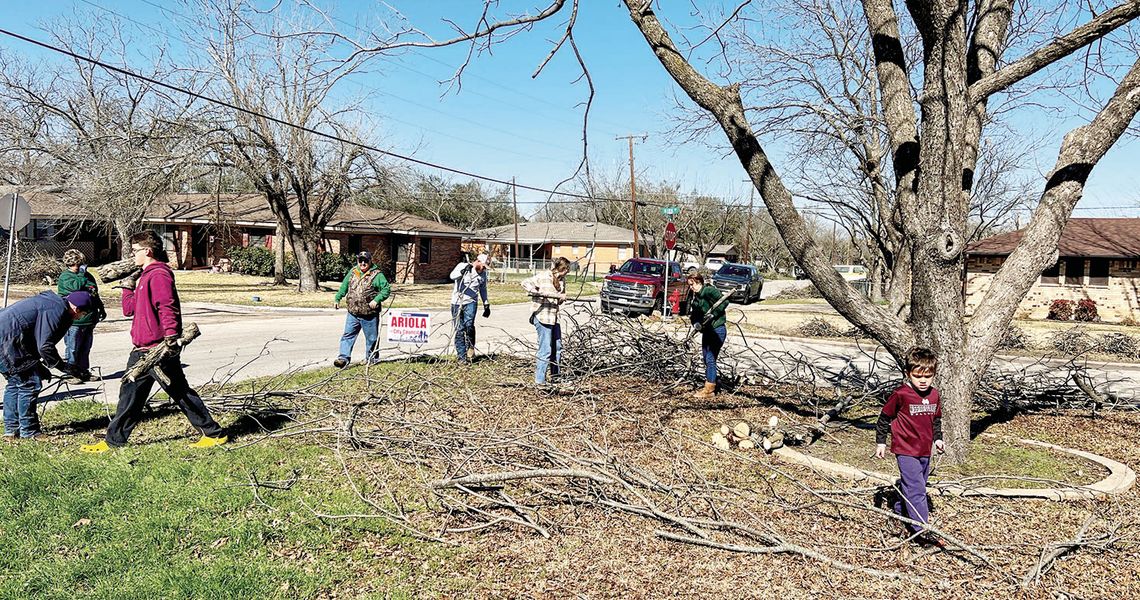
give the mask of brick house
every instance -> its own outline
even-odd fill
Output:
[[[259,246],[275,248],[276,221],[263,196],[256,194],[171,194],[157,199],[147,210],[143,222],[163,237],[174,269],[208,268],[224,257],[227,248]],[[374,259],[395,283],[443,282],[461,256],[460,246],[464,231],[405,213],[345,203],[325,227],[321,249],[326,252],[351,253],[367,250],[373,253]],[[76,247],[84,251],[93,265],[121,257],[118,238],[108,225],[81,213],[73,204],[47,193],[24,193],[32,209],[32,221],[20,234],[20,239],[61,255],[65,247]]]
[[[633,256],[633,230],[599,223],[573,222],[527,222],[518,224],[519,261],[548,261],[561,256],[586,268],[596,266],[601,270],[607,269],[611,264],[619,266]],[[496,258],[514,258],[515,227],[513,224],[473,231],[465,238],[464,249],[471,252],[487,251]],[[640,256],[647,256],[646,240],[639,236]]]
[[[1058,244],[1059,261],[1044,271],[1022,301],[1017,315],[1024,318],[1044,319],[1053,300],[1062,299],[1077,301],[1088,298],[1096,302],[1100,319],[1111,323],[1140,317],[1140,218],[1073,218],[1066,224]],[[993,275],[1022,238],[1023,229],[986,238],[971,245],[967,257],[966,314],[972,314],[991,282]]]

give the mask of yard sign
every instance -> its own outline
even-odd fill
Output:
[[[387,324],[388,328],[387,339],[388,343],[403,343],[421,345],[428,343],[430,328],[430,313],[422,312],[400,311],[390,311]]]

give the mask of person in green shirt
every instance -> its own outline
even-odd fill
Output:
[[[716,362],[726,337],[726,318],[722,292],[713,286],[705,284],[704,277],[697,272],[687,276],[687,282],[693,294],[690,312],[690,316],[693,327],[701,332],[702,355],[706,370],[705,385],[693,395],[696,399],[706,399],[715,396],[717,376]]]
[[[93,330],[97,322],[104,320],[107,314],[98,294],[98,288],[95,278],[85,267],[86,258],[83,252],[75,248],[65,251],[63,258],[64,268],[59,277],[57,284],[57,291],[62,297],[76,291],[85,291],[91,295],[93,308],[74,321],[65,335],[66,362],[74,366],[76,377],[84,381],[91,379],[89,357],[93,342]]]
[[[334,299],[334,308],[339,309],[341,300],[346,299],[348,313],[340,344],[338,357],[334,361],[334,367],[343,368],[349,365],[352,349],[359,334],[363,330],[366,344],[366,360],[370,363],[377,363],[379,318],[381,310],[381,302],[390,296],[390,285],[377,265],[372,263],[371,252],[363,251],[357,254],[358,264],[349,271]]]

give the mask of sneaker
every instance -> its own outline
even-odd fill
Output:
[[[111,448],[105,440],[92,444],[82,445],[80,449],[82,452],[89,453],[104,453],[109,451]]]
[[[345,368],[348,364],[348,360],[342,357],[339,357],[334,360],[333,366],[337,368],[341,369]]]
[[[467,361],[469,362],[474,360],[475,356],[475,350],[473,349],[468,349],[466,355],[467,353]]]
[[[228,436],[224,435],[215,438],[203,435],[201,439],[194,443],[190,444],[190,447],[197,448],[208,448],[221,445],[228,442]]]

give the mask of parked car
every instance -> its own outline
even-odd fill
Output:
[[[660,313],[665,301],[665,261],[656,259],[634,258],[626,261],[617,271],[606,276],[603,281],[600,293],[600,305],[603,312],[621,312],[629,314],[649,314],[653,312]],[[681,314],[687,310],[690,292],[679,262],[669,262],[669,272],[668,295],[671,309],[674,314]]]
[[[723,265],[727,263],[726,259],[714,257],[710,257],[706,259],[704,267],[710,272],[714,273],[718,271]]]
[[[752,265],[732,263],[725,263],[712,277],[712,284],[723,293],[729,295],[731,301],[736,301],[747,304],[760,298],[763,286],[764,280],[758,268]]]
[[[867,275],[866,267],[862,265],[833,265],[843,278],[849,281],[864,280],[866,279]]]

